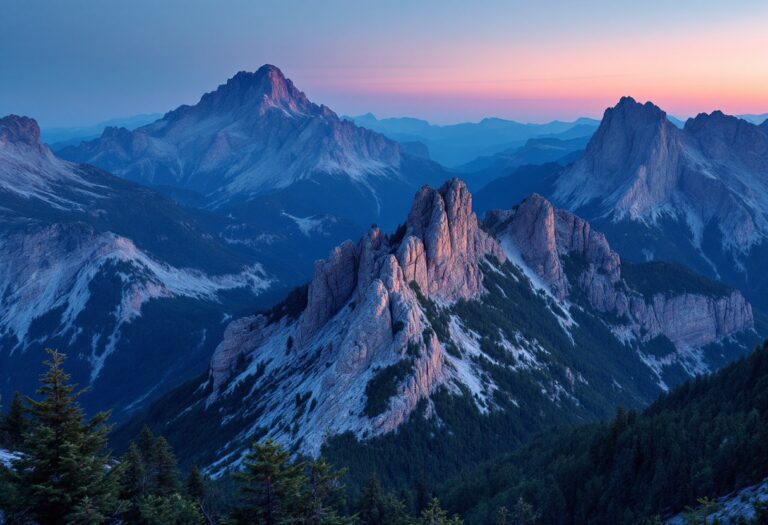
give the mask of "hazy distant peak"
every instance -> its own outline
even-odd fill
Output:
[[[40,130],[36,121],[31,118],[11,114],[0,119],[0,145],[7,144],[25,144],[31,146],[40,146]]]

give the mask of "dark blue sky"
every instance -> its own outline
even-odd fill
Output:
[[[380,116],[411,115],[446,122],[492,115],[531,121],[601,115],[602,109],[625,94],[657,102],[674,114],[688,114],[718,108],[735,113],[768,111],[768,59],[768,2],[753,0],[724,3],[693,1],[558,1],[518,2],[507,0],[283,0],[279,1],[147,0],[2,0],[0,19],[0,114],[17,113],[33,116],[45,126],[80,125],[137,113],[164,112],[183,103],[191,103],[241,69],[254,70],[266,62],[275,64],[315,101],[325,103],[340,113],[355,114],[371,110]]]

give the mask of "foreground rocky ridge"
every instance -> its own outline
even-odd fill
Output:
[[[205,441],[188,446],[203,447],[211,473],[236,463],[249,440],[269,435],[307,453],[316,455],[332,436],[349,433],[361,440],[387,434],[415,416],[439,423],[444,399],[467,399],[479,418],[488,413],[552,424],[568,418],[589,419],[617,403],[641,407],[666,388],[690,375],[714,368],[736,357],[751,345],[754,334],[751,308],[737,291],[717,297],[697,282],[684,291],[676,289],[650,294],[622,276],[622,263],[605,239],[584,221],[535,194],[513,210],[492,212],[482,227],[472,211],[471,196],[462,182],[454,179],[436,190],[425,186],[417,194],[406,222],[391,236],[374,227],[357,243],[345,242],[316,264],[313,281],[268,312],[231,322],[214,355],[208,376],[173,397],[186,399],[181,405],[159,403],[153,425],[171,438],[187,426],[204,424],[210,431]]]
[[[477,218],[471,211],[471,196],[462,182],[455,180],[436,190],[425,187],[418,193],[401,238],[388,237],[375,227],[356,245],[348,241],[332,252],[327,260],[316,263],[315,275],[306,292],[306,306],[294,321],[287,315],[276,322],[263,315],[240,320],[231,325],[212,359],[210,380],[212,391],[206,403],[213,403],[222,394],[222,389],[237,371],[237,364],[246,354],[252,362],[250,369],[240,374],[244,379],[265,362],[260,357],[273,358],[273,349],[285,349],[280,364],[270,363],[268,370],[283,368],[287,373],[279,375],[282,385],[291,384],[305,388],[318,406],[308,416],[312,430],[303,436],[306,449],[317,454],[325,436],[347,431],[380,433],[395,429],[413,411],[419,401],[427,398],[439,386],[459,377],[458,370],[448,368],[442,345],[421,306],[423,300],[449,304],[461,299],[476,299],[481,293],[483,279],[478,265],[488,256],[505,259],[501,247],[479,228]],[[371,418],[362,413],[351,413],[350,409],[365,402],[365,387],[374,372],[402,361],[409,360],[410,370],[385,410]],[[283,405],[270,419],[258,421],[260,425],[279,424],[285,412],[295,410],[295,399],[277,391],[274,401]],[[320,370],[297,370],[308,361],[326,363]]]

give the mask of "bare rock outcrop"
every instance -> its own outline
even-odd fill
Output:
[[[572,254],[583,258],[593,265],[613,283],[619,280],[620,257],[610,247],[604,235],[593,230],[588,222],[566,211],[554,208],[551,202],[537,194],[532,194],[512,212],[502,211],[494,211],[490,213],[489,221],[496,224],[503,223],[502,235],[507,235],[519,249],[526,264],[550,286],[554,295],[562,300],[568,296],[568,284],[561,258]]]
[[[577,286],[592,307],[601,312],[609,312],[625,320],[639,340],[647,341],[662,334],[679,347],[701,347],[753,326],[752,308],[740,293],[735,291],[717,296],[704,293],[655,293],[649,300],[622,279],[620,257],[610,247],[604,235],[593,230],[588,222],[565,210],[557,209],[540,195],[533,194],[513,211],[495,211],[490,213],[487,222],[514,243],[526,264],[550,287],[553,294],[560,300],[567,300]],[[580,268],[574,282],[569,282],[564,267],[566,257],[575,257]]]
[[[406,239],[399,253],[399,260],[402,267],[407,269],[406,277],[416,282],[427,296],[447,302],[476,297],[481,289],[482,280],[477,263],[488,254],[504,261],[505,256],[499,244],[479,227],[477,218],[472,209],[472,196],[464,183],[455,178],[436,190],[427,186],[418,191],[407,221]]]
[[[321,359],[326,365],[310,369],[319,376],[311,380],[311,385],[322,385],[322,392],[310,416],[305,447],[315,453],[325,437],[318,432],[338,433],[363,429],[374,434],[388,432],[404,422],[421,401],[449,382],[452,372],[446,367],[442,346],[424,311],[415,283],[425,298],[445,304],[478,297],[483,293],[483,277],[479,265],[488,255],[502,261],[506,258],[499,243],[481,229],[472,208],[471,196],[463,182],[455,178],[438,189],[423,187],[418,191],[402,235],[387,236],[374,226],[356,245],[348,241],[333,250],[327,259],[316,263],[313,278],[308,288],[305,307],[295,320],[259,315],[231,323],[211,360],[210,376],[213,386],[209,404],[219,395],[221,386],[237,380],[237,375],[243,373],[243,361],[267,363],[275,381],[283,374],[285,388],[298,377],[304,377],[307,367]],[[367,382],[380,371],[393,365],[408,370],[397,378],[396,394],[387,400],[385,410],[375,414],[365,412]],[[296,400],[277,389],[262,394],[275,424],[274,436],[284,436],[279,414],[295,410]]]

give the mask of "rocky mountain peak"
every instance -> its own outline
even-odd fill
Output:
[[[698,146],[710,157],[718,160],[729,159],[746,163],[757,169],[768,167],[768,136],[758,126],[737,117],[725,114],[718,110],[708,114],[702,113],[687,121],[684,128],[685,132],[695,140]]]
[[[594,154],[598,151],[604,152],[606,146],[613,145],[610,151],[613,155],[606,157],[605,161],[620,161],[620,154],[637,154],[641,148],[647,148],[655,137],[662,133],[671,133],[674,126],[668,121],[665,112],[651,102],[639,103],[632,98],[626,96],[621,98],[617,105],[606,110],[600,125],[587,148],[587,154]]]
[[[619,215],[639,216],[656,209],[667,201],[679,178],[678,168],[683,147],[682,131],[676,128],[667,118],[665,112],[650,102],[640,104],[630,97],[623,97],[615,107],[606,110],[600,126],[588,144],[584,155],[566,171],[559,181],[554,197],[560,203],[571,209],[577,209],[596,201],[601,201],[604,206],[614,208]]]
[[[275,66],[266,65],[253,72],[241,71],[214,90],[203,95],[197,104],[180,106],[155,122],[129,132],[124,129],[109,129],[97,139],[59,150],[58,155],[69,161],[94,165],[122,177],[146,184],[168,186],[194,191],[202,195],[207,204],[220,208],[260,194],[285,191],[309,179],[321,179],[331,174],[338,191],[358,191],[372,201],[370,218],[378,222],[392,200],[404,205],[393,185],[407,186],[406,196],[421,182],[432,179],[419,174],[411,178],[399,177],[400,170],[412,170],[418,163],[403,162],[398,144],[377,133],[358,127],[351,122],[343,121],[330,109],[313,103]],[[338,202],[323,198],[312,199],[312,215],[326,215],[331,208],[338,216]],[[379,187],[393,197],[379,200]],[[343,217],[355,222],[361,219],[356,211],[353,217]],[[356,202],[341,207],[346,210],[360,205]]]
[[[26,117],[14,115],[9,115],[0,119],[0,145],[9,144],[22,144],[35,147],[40,147],[40,130],[38,124],[34,119]]]
[[[592,229],[588,222],[569,212],[555,208],[551,202],[538,194],[532,194],[512,211],[491,211],[486,219],[486,224],[502,236],[511,240],[525,262],[543,281],[549,285],[554,295],[560,300],[564,300],[568,295],[570,287],[563,267],[562,258],[574,255],[595,266],[601,274],[608,276],[611,282],[617,282],[619,278],[620,258],[610,247],[604,235]]]
[[[298,337],[300,343],[307,341],[315,334],[354,297],[361,299],[376,279],[381,279],[398,290],[403,287],[392,283],[400,281],[407,286],[414,282],[425,296],[446,303],[477,297],[482,291],[482,277],[479,264],[489,254],[504,262],[505,256],[500,245],[480,228],[476,216],[472,210],[472,197],[463,181],[455,178],[437,189],[425,185],[417,192],[401,237],[397,233],[389,238],[374,226],[357,245],[348,240],[333,249],[326,260],[316,261],[313,279],[308,288],[307,306],[301,316]]]
[[[627,322],[627,327],[640,341],[648,341],[662,334],[681,348],[691,344],[702,346],[753,326],[752,308],[740,293],[723,288],[710,295],[702,293],[672,293],[660,291],[651,294],[637,287],[642,281],[626,278],[623,273],[620,257],[611,247],[603,234],[593,229],[588,222],[568,211],[556,208],[540,195],[533,194],[512,211],[490,211],[485,223],[500,239],[506,249],[518,251],[522,260],[548,287],[559,301],[570,301],[582,293],[591,307],[603,312],[612,312]],[[686,280],[686,275],[681,273],[680,280]]]
[[[291,80],[287,79],[278,67],[271,65],[264,65],[254,72],[240,71],[213,92],[205,94],[198,105],[211,110],[234,110],[254,104],[266,107],[277,107],[292,113],[305,113],[311,110],[314,106],[301,91],[296,88]]]
[[[471,195],[462,180],[454,179],[435,189],[425,186],[417,192],[407,220],[393,235],[385,235],[375,226],[357,243],[346,241],[331,251],[328,257],[315,263],[314,276],[307,289],[304,308],[292,318],[260,315],[231,324],[211,363],[213,394],[207,402],[213,403],[236,370],[235,364],[246,353],[260,358],[271,353],[273,344],[281,345],[280,360],[290,361],[285,368],[300,366],[300,360],[320,356],[328,365],[321,370],[323,387],[327,394],[311,417],[322,419],[322,433],[333,433],[354,428],[372,428],[374,433],[383,433],[400,425],[420,402],[459,372],[446,368],[443,350],[430,317],[424,310],[448,306],[462,299],[474,299],[484,293],[481,264],[498,264],[506,259],[501,246],[480,228],[472,207]],[[349,409],[366,398],[361,379],[401,362],[407,364],[409,371],[398,386],[398,395],[374,414],[360,414]],[[304,445],[318,447],[324,437],[317,435]],[[294,354],[286,358],[285,346]]]
[[[455,177],[436,190],[426,185],[417,193],[406,223],[406,236],[397,254],[405,269],[409,281],[414,280],[428,296],[451,302],[461,298],[475,297],[481,289],[481,280],[476,264],[488,253],[504,261],[504,255],[499,245],[479,228],[477,218],[472,209],[472,197],[464,182]]]

